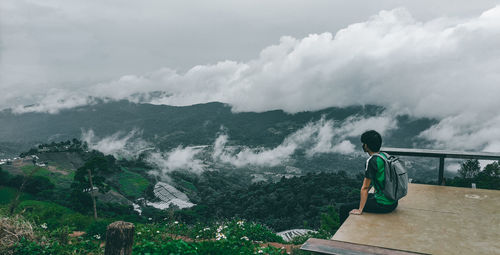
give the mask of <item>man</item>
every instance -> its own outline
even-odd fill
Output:
[[[393,211],[398,206],[398,201],[389,199],[383,194],[385,177],[385,165],[384,160],[379,156],[386,157],[382,154],[379,154],[382,143],[382,139],[380,134],[372,129],[362,134],[361,141],[364,152],[367,152],[370,156],[366,162],[365,175],[360,193],[360,200],[355,202],[345,204],[341,206],[339,211],[340,221],[341,225],[345,221],[350,214],[359,215],[363,213],[363,211],[374,213],[388,213]],[[375,194],[368,194],[371,185],[373,185],[375,190]]]

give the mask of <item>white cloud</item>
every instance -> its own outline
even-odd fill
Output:
[[[228,139],[227,135],[221,134],[215,141],[212,157],[215,161],[217,161],[230,164],[237,167],[242,167],[250,165],[259,166],[274,166],[279,165],[290,159],[290,156],[294,153],[297,148],[296,144],[288,142],[285,142],[273,149],[259,148],[252,148],[244,147],[237,153],[234,151],[241,148],[237,147],[226,146]]]
[[[46,112],[51,114],[55,114],[62,110],[74,108],[79,106],[90,105],[96,103],[95,98],[79,94],[71,93],[71,92],[59,89],[52,89],[47,93],[51,96],[44,97],[40,99],[39,103],[33,105],[27,106],[18,105],[13,108],[12,109],[14,113],[19,114],[30,112]]]
[[[112,155],[118,158],[128,158],[126,159],[136,158],[143,153],[146,155],[145,160],[156,168],[150,173],[152,174],[164,177],[170,172],[174,170],[184,170],[197,173],[200,173],[205,170],[203,162],[195,157],[206,148],[202,146],[192,147],[184,147],[180,146],[168,152],[160,152],[153,144],[142,139],[142,132],[138,130],[133,130],[128,133],[118,132],[110,136],[102,138],[97,137],[92,129],[87,131],[82,131],[82,140],[88,144],[89,149],[96,150],[108,155]]]
[[[355,146],[346,138],[358,137],[363,132],[370,129],[375,129],[384,134],[388,130],[396,128],[395,121],[387,117],[376,116],[368,118],[352,117],[341,123],[336,124],[334,121],[323,118],[318,121],[309,123],[300,129],[285,138],[281,144],[274,148],[257,148],[226,146],[229,138],[226,134],[222,134],[216,139],[212,156],[214,160],[240,167],[251,165],[258,166],[275,166],[280,165],[291,159],[292,155],[299,149],[303,149],[308,157],[313,157],[318,154],[327,153],[333,153],[350,154],[355,153]],[[369,125],[370,121],[374,125]]]
[[[86,131],[82,130],[82,140],[87,143],[90,149],[99,151],[105,154],[114,156],[117,158],[136,158],[143,152],[154,148],[151,144],[145,141],[141,138],[142,132],[138,130],[133,130],[128,133],[118,132],[110,136],[105,137],[101,139],[95,135],[93,129]]]
[[[156,170],[153,170],[152,173],[161,176],[165,176],[172,171],[177,170],[181,170],[188,171],[196,173],[200,173],[204,171],[204,165],[201,160],[196,158],[197,154],[201,152],[204,148],[194,147],[184,147],[180,146],[170,151],[165,153],[156,151],[151,153],[147,156],[146,161],[156,167]]]
[[[293,155],[300,149],[305,151],[308,157],[313,157],[318,154],[331,153],[351,154],[356,153],[354,145],[348,139],[354,137],[359,138],[361,128],[374,129],[382,133],[396,128],[395,121],[387,117],[379,116],[364,118],[357,116],[349,118],[342,122],[336,123],[332,120],[328,120],[323,117],[319,120],[308,124],[286,137],[281,144],[273,148],[266,148],[262,147],[252,148],[245,146],[228,146],[229,135],[223,133],[219,135],[211,148],[213,163],[222,163],[231,165],[237,168],[252,166],[258,167],[275,166],[281,165],[292,159]],[[180,146],[167,152],[161,152],[150,143],[141,138],[142,133],[136,129],[128,133],[119,132],[101,139],[96,136],[92,130],[82,132],[82,140],[88,143],[90,149],[94,149],[116,157],[136,158],[142,153],[146,153],[145,160],[155,168],[149,173],[158,176],[164,180],[169,181],[168,173],[177,170],[193,172],[198,174],[206,170],[208,166],[204,162],[200,154],[210,150],[209,146],[196,146],[186,147]],[[372,125],[368,125],[371,121]]]
[[[383,136],[388,131],[397,128],[397,121],[387,113],[384,114],[367,118],[358,116],[352,116],[348,118],[343,122],[339,132],[344,136],[354,137],[359,136],[364,132],[368,130],[376,130]]]

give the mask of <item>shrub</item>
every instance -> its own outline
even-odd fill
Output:
[[[94,220],[92,217],[84,215],[77,213],[73,213],[71,214],[66,214],[62,217],[61,222],[61,224],[70,227],[71,229],[78,230],[83,230],[87,228],[92,222]]]
[[[10,180],[12,177],[9,173],[5,171],[0,167],[0,185],[8,185],[10,182]]]
[[[103,239],[105,239],[106,235],[107,226],[113,222],[112,220],[108,219],[98,219],[90,224],[86,229],[85,231],[87,236],[91,237],[98,236]]]
[[[27,200],[20,203],[17,210],[20,212],[24,212],[24,215],[29,219],[34,221],[35,223],[40,224],[46,223],[50,229],[54,229],[59,227],[63,225],[63,220],[65,215],[75,213],[67,208],[51,202],[47,202],[31,200]]]
[[[43,243],[22,238],[22,240],[13,247],[13,254],[20,255],[45,254],[76,254],[103,254],[104,252],[103,248],[100,247],[100,242],[95,242],[97,241],[79,239],[70,245],[62,244],[58,241],[54,239],[46,239]]]
[[[55,185],[46,177],[42,176],[34,176],[27,179],[24,187],[24,191],[25,191],[32,194],[37,194],[41,192],[42,191],[46,191],[54,189]]]

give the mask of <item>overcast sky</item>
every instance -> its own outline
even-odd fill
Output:
[[[500,2],[488,0],[406,1],[334,1],[330,0],[236,1],[151,1],[65,1],[45,0],[41,1],[3,0],[0,4],[0,109],[12,107],[18,112],[38,111],[55,113],[61,109],[92,103],[91,96],[176,105],[221,101],[232,105],[234,111],[260,111],[279,109],[291,112],[370,103],[384,106],[396,114],[406,113],[418,117],[438,118],[441,123],[421,135],[436,142],[436,146],[463,147],[490,150],[500,150],[500,135],[500,99]],[[160,96],[150,97],[149,92],[161,91]],[[36,104],[30,108],[19,107],[28,104]]]

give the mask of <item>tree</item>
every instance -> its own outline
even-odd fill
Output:
[[[484,172],[484,175],[494,177],[500,177],[500,162],[493,162],[493,163],[486,165],[482,172]]]
[[[327,208],[327,212],[321,214],[321,226],[320,228],[328,233],[332,234],[335,233],[340,226],[340,221],[339,216],[336,210],[333,206],[328,206]]]
[[[40,167],[36,167],[28,174],[30,175],[25,176],[22,178],[23,180],[17,192],[15,199],[13,200],[12,201],[9,207],[9,215],[13,215],[14,211],[17,207],[19,204],[19,199],[25,187],[27,181],[40,169],[41,169]]]
[[[71,186],[72,190],[72,194],[71,194],[73,205],[80,210],[86,210],[84,208],[89,206],[89,199],[91,200],[93,209],[92,210],[94,214],[94,218],[97,218],[97,213],[94,188],[104,195],[110,188],[106,181],[104,175],[108,174],[114,171],[116,167],[114,164],[116,160],[111,156],[96,155],[88,161],[81,167],[77,169],[73,182]]]
[[[495,163],[488,164],[477,176],[474,180],[477,184],[478,189],[479,188],[494,189],[500,189],[500,167],[499,162],[493,162]]]
[[[479,173],[481,168],[480,167],[479,161],[476,159],[472,159],[466,161],[461,164],[461,168],[458,171],[459,176],[465,179],[472,179],[476,177]]]
[[[33,176],[29,178],[27,178],[24,189],[27,192],[31,194],[35,194],[35,195],[43,191],[47,191],[51,190],[55,188],[55,186],[47,177],[41,176]]]

